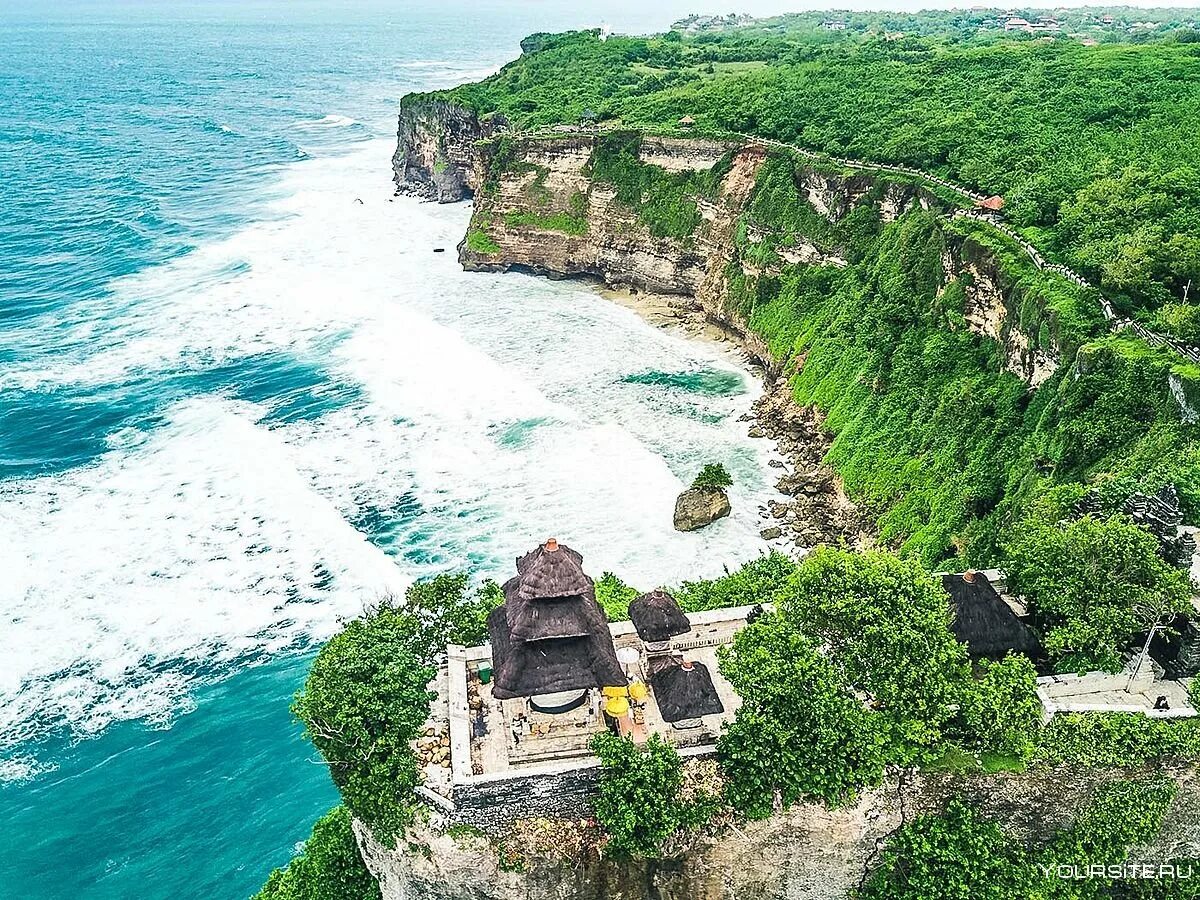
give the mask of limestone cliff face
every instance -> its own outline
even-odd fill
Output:
[[[393,847],[382,846],[361,825],[355,828],[367,866],[379,880],[384,900],[729,900],[842,900],[877,865],[879,844],[906,820],[943,809],[950,796],[967,798],[1002,825],[1014,840],[1031,847],[1043,846],[1055,830],[1068,826],[1102,783],[1128,773],[1089,771],[987,776],[914,775],[894,776],[849,808],[834,810],[815,804],[795,807],[761,822],[744,822],[692,840],[658,861],[614,861],[588,844],[588,823],[539,823],[517,836],[464,835],[436,815]],[[1157,845],[1137,849],[1131,859],[1157,862],[1193,852],[1200,839],[1200,776],[1193,767],[1172,772],[1180,787]]]
[[[476,168],[476,141],[492,136],[507,126],[503,117],[493,117],[482,120],[471,110],[439,100],[410,96],[403,99],[399,116],[397,149],[393,157],[394,178],[398,191],[445,203],[470,198],[477,184],[471,180]]]
[[[691,242],[655,236],[631,209],[618,201],[613,187],[593,181],[587,170],[595,138],[584,134],[520,142],[513,149],[521,164],[518,170],[498,179],[493,193],[477,196],[474,226],[485,230],[498,249],[483,253],[465,244],[459,249],[462,263],[469,269],[503,270],[518,267],[554,276],[594,276],[613,286],[629,286],[659,292],[696,296],[704,280],[711,253],[722,240],[745,197],[725,198],[700,208],[704,221]],[[641,159],[668,171],[711,168],[729,147],[715,142],[660,139],[643,143]],[[520,219],[532,209],[546,222],[557,215],[572,215],[587,226],[579,233],[568,233],[560,227]],[[487,168],[487,156],[479,159],[479,169]],[[475,179],[481,181],[489,176],[478,170]],[[753,164],[747,188],[753,184]]]
[[[475,210],[470,233],[459,249],[461,263],[470,270],[522,270],[553,277],[592,277],[614,287],[678,295],[692,300],[708,319],[730,332],[774,375],[783,367],[729,302],[728,265],[738,256],[734,242],[740,226],[749,245],[768,237],[743,219],[766,148],[699,139],[645,138],[641,145],[639,160],[669,172],[709,170],[731,152],[733,158],[712,198],[696,198],[701,223],[688,239],[657,236],[617,194],[612,186],[594,179],[589,167],[597,136],[583,131],[550,138],[509,138],[500,163],[495,147],[467,145],[461,135],[486,131],[466,114],[439,110],[409,119],[396,159],[407,161],[396,173],[417,183],[417,191],[441,199],[474,194]],[[1061,358],[1051,338],[1023,330],[1010,286],[984,250],[961,240],[949,241],[944,264],[947,279],[959,278],[968,297],[964,315],[967,327],[998,342],[1004,367],[1034,388],[1055,371]],[[803,171],[797,186],[817,214],[835,224],[862,203],[873,203],[885,223],[916,207],[935,207],[937,198],[918,188],[868,175]],[[845,253],[799,236],[776,251],[783,264],[848,266]],[[429,158],[438,153],[455,162],[430,183],[421,181],[430,170]],[[440,115],[457,127],[439,145],[429,129]],[[758,271],[739,258],[748,274],[778,274],[778,266]]]

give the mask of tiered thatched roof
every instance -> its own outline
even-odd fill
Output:
[[[629,615],[641,640],[652,643],[659,643],[668,640],[672,637],[690,631],[691,625],[674,597],[665,591],[657,590],[638,596],[629,604]]]
[[[592,589],[592,580],[582,572],[582,555],[552,539],[517,560],[520,597],[526,600],[537,600],[570,597],[585,594]]]
[[[502,605],[491,612],[488,619],[494,674],[493,695],[501,700],[572,690],[580,690],[603,686],[625,686],[629,681],[617,660],[607,626],[602,634],[570,638],[557,638],[532,641],[518,641],[510,638],[505,611]]]
[[[977,571],[963,574],[947,574],[942,576],[943,586],[950,596],[954,617],[950,628],[957,639],[967,645],[970,655],[975,658],[1000,659],[1012,650],[1036,659],[1041,655],[1041,649],[1036,637],[1003,600],[985,576]]]
[[[585,594],[554,599],[528,600],[521,597],[521,580],[519,576],[511,579],[503,585],[507,621],[511,639],[519,641],[580,637],[607,630],[607,620],[594,598],[594,589],[590,583]]]
[[[650,682],[660,714],[664,721],[671,723],[723,713],[724,708],[707,667],[697,661],[687,665],[676,662],[658,669],[650,675]]]
[[[494,670],[493,695],[502,699],[605,686],[624,686],[629,682],[617,659],[607,621],[595,600],[593,581],[583,573],[581,554],[552,540],[517,560],[518,575],[504,584],[505,603],[493,610],[488,619]]]

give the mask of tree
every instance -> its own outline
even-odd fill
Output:
[[[449,642],[472,647],[488,641],[486,620],[489,612],[504,601],[502,591],[494,581],[487,580],[474,592],[469,591],[469,576],[465,574],[441,574],[433,578],[413,583],[405,593],[404,609],[421,623],[421,634],[417,642],[427,660],[431,660],[442,653]]]
[[[776,794],[785,806],[801,800],[822,800],[833,805],[850,802],[862,787],[878,783],[883,773],[885,744],[879,714],[867,709],[844,683],[837,669],[793,624],[777,614],[768,614],[739,631],[731,645],[720,651],[720,670],[742,698],[742,706],[718,742],[718,754],[727,779],[727,798],[731,805],[755,819],[771,815]]]
[[[1122,652],[1137,631],[1158,623],[1166,616],[1190,611],[1188,576],[1160,558],[1158,540],[1123,514],[1104,519],[1080,518],[1065,525],[1032,518],[1013,531],[1006,546],[1008,559],[1007,572],[1012,589],[1026,598],[1044,635],[1043,642],[1048,652],[1067,670],[1085,671],[1089,669],[1120,670]]]
[[[252,900],[380,900],[379,886],[364,865],[351,828],[351,816],[346,807],[338,805],[314,824],[312,832],[299,855],[292,859],[286,867],[275,869],[264,886]]]
[[[303,690],[294,698],[293,713],[306,724],[306,733],[321,753],[349,811],[373,829],[380,840],[387,841],[398,835],[411,818],[413,791],[420,781],[416,758],[410,744],[426,721],[434,694],[426,687],[436,672],[429,662],[429,651],[421,623],[406,611],[385,603],[349,623],[322,648],[315,659]]]
[[[824,649],[849,688],[865,695],[872,708],[878,711],[889,740],[891,759],[906,763],[935,753],[946,737],[964,693],[972,687],[967,651],[949,630],[951,616],[949,601],[939,581],[916,562],[902,560],[887,552],[856,553],[822,548],[806,558],[777,600],[782,616]]]
[[[707,490],[723,490],[733,484],[732,478],[725,467],[719,463],[709,463],[704,465],[702,469],[691,484],[694,489]]]
[[[1037,672],[1031,660],[1019,653],[1012,653],[999,662],[981,661],[979,677],[972,690],[965,694],[963,706],[965,734],[972,745],[980,750],[1012,757],[1023,763],[1029,760],[1036,749],[1042,710],[1036,691]]]
[[[657,735],[653,735],[641,749],[627,738],[604,733],[593,738],[592,748],[601,761],[601,778],[594,806],[597,819],[609,835],[608,849],[619,855],[658,859],[667,840],[681,828],[699,824],[707,819],[715,804],[715,798],[686,801],[680,797],[684,779],[681,759],[675,749]]]
[[[767,603],[773,600],[776,593],[796,570],[796,563],[789,555],[774,551],[745,563],[741,568],[715,579],[690,582],[685,581],[673,592],[684,611],[690,612]]]
[[[628,586],[618,577],[610,572],[604,572],[601,578],[595,582],[595,594],[597,602],[604,611],[609,621],[621,621],[628,620],[629,614],[628,610],[630,602],[640,594],[636,589]]]

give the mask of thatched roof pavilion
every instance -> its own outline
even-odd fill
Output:
[[[686,633],[691,630],[690,622],[673,596],[662,590],[655,590],[637,597],[629,605],[629,616],[642,640],[649,643],[661,643],[677,635]]]
[[[505,603],[493,610],[488,618],[494,673],[493,695],[498,698],[535,697],[605,686],[626,686],[629,680],[619,664],[606,618],[595,599],[593,582],[582,570],[582,555],[552,539],[517,560],[518,575],[504,584]]]
[[[502,700],[605,686],[626,686],[628,679],[617,660],[608,627],[604,625],[602,633],[570,638],[552,638],[533,641],[521,641],[510,638],[505,604],[492,611],[488,618],[494,676],[493,695]]]
[[[522,599],[520,591],[520,577],[516,576],[505,583],[502,588],[505,598],[505,606],[510,639],[518,641],[529,641],[587,636],[607,629],[607,621],[594,596],[594,589],[590,584],[585,594],[562,598],[535,600]]]
[[[951,631],[959,641],[967,645],[970,655],[974,658],[1002,659],[1009,651],[1020,652],[1035,660],[1041,656],[1041,647],[1035,635],[1016,615],[1000,596],[984,574],[977,572],[970,571],[960,574],[947,574],[942,576],[943,586],[950,596],[953,613]]]
[[[560,545],[555,538],[550,538],[547,542],[517,560],[517,568],[520,581],[519,594],[523,600],[539,600],[577,596],[585,594],[592,589],[592,580],[582,572],[582,555],[565,545]]]
[[[650,675],[650,682],[660,714],[664,721],[671,723],[724,713],[724,708],[707,667],[697,662],[679,662],[662,667]]]

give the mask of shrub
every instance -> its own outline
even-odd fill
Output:
[[[601,578],[595,582],[595,595],[598,602],[610,622],[629,620],[629,603],[639,595],[638,590],[627,585],[619,578],[611,572],[604,572]]]
[[[796,563],[791,557],[779,552],[774,551],[748,562],[735,571],[715,579],[684,582],[673,592],[684,611],[690,612],[767,603],[773,601],[775,594],[795,571]]]
[[[1009,900],[1027,896],[1035,869],[997,824],[985,818],[973,807],[954,798],[942,814],[920,816],[900,830],[887,844],[881,864],[857,896],[861,900]]]
[[[262,889],[254,896],[253,900],[380,900],[379,886],[363,864],[351,827],[351,816],[345,806],[337,806],[314,824],[312,832],[299,855],[292,859],[286,867],[275,869]]]
[[[1111,766],[1133,768],[1152,763],[1200,760],[1200,719],[1153,719],[1134,713],[1067,713],[1056,715],[1042,732],[1034,761],[1052,765]]]
[[[694,489],[703,489],[722,490],[732,485],[732,479],[726,468],[721,463],[709,463],[704,465],[702,469],[691,484]]]
[[[653,735],[641,749],[628,739],[605,733],[597,735],[592,742],[592,749],[600,758],[602,767],[599,791],[594,803],[597,818],[609,837],[608,848],[618,855],[651,858],[657,858],[662,854],[664,843],[681,828],[700,824],[710,817],[716,798],[685,801],[679,796],[683,783],[682,762],[676,750],[657,735]]]
[[[1011,758],[1021,763],[1028,762],[1036,748],[1040,729],[1042,709],[1036,693],[1037,672],[1032,662],[1025,656],[1013,653],[1000,662],[981,661],[978,680],[971,691],[966,692],[963,705],[967,741],[978,750]]]

